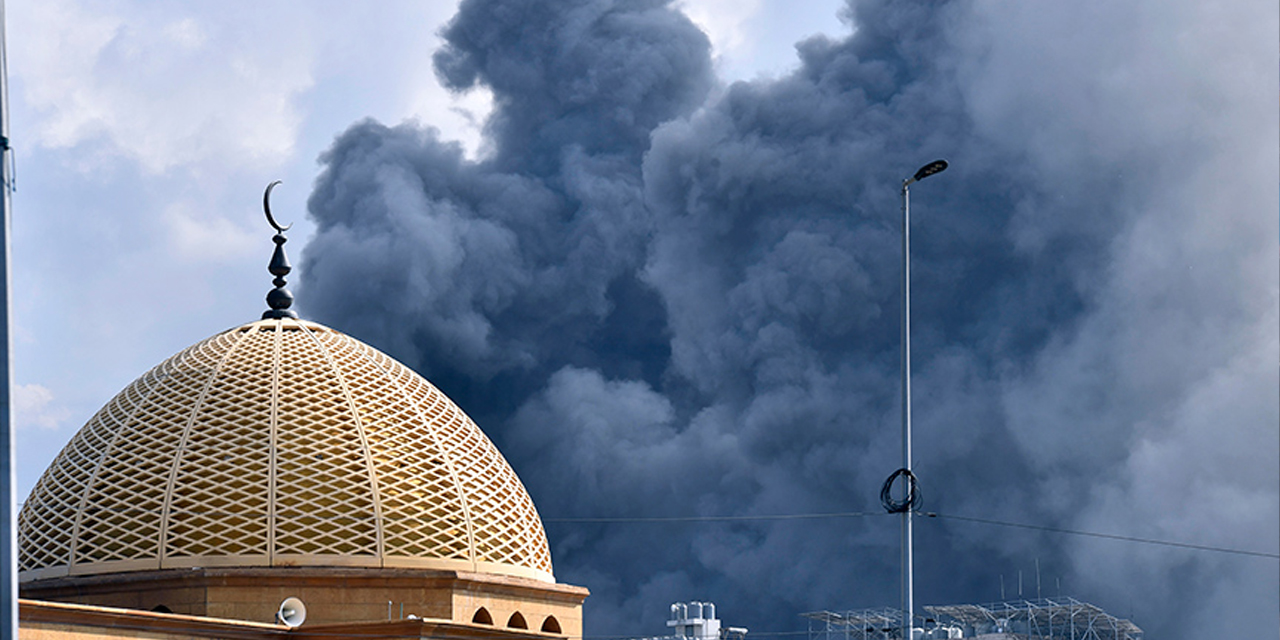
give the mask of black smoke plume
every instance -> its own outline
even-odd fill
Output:
[[[722,85],[714,75],[708,39],[670,2],[662,0],[463,0],[432,63],[439,79],[455,91],[485,86],[495,95],[482,159],[473,160],[429,126],[358,122],[333,143],[309,205],[319,231],[305,251],[300,301],[310,316],[365,339],[418,368],[477,419],[517,468],[545,518],[877,512],[880,481],[899,466],[900,181],[929,159],[947,157],[952,168],[913,187],[913,308],[915,464],[930,512],[1275,553],[1280,536],[1278,240],[1277,6],[1234,9],[1191,2],[988,3],[869,0],[848,5],[849,36],[811,38],[797,45],[798,67],[785,77]],[[558,580],[589,586],[586,634],[661,635],[669,602],[715,600],[726,623],[766,630],[804,629],[798,611],[898,605],[898,521],[877,517],[690,523],[547,523]],[[936,519],[917,520],[917,604],[987,602],[1010,597],[1073,595],[1135,620],[1153,638],[1246,637],[1275,627],[1280,590],[1276,560]]]

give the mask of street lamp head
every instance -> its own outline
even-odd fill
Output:
[[[921,167],[913,176],[912,181],[918,181],[935,174],[942,172],[948,167],[948,163],[944,160],[939,159]]]

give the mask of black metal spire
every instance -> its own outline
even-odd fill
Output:
[[[283,247],[288,240],[284,234],[292,225],[282,227],[275,220],[270,210],[269,199],[272,189],[282,181],[277,180],[268,185],[264,194],[263,203],[264,211],[269,223],[277,232],[272,238],[275,248],[267,270],[274,276],[273,283],[275,287],[267,293],[266,300],[270,308],[262,314],[262,319],[298,318],[298,314],[289,308],[293,302],[293,294],[285,288],[286,282],[285,276],[291,272],[291,267]]]

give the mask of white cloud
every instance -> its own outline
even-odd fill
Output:
[[[678,6],[710,39],[719,75],[729,81],[782,75],[799,65],[794,46],[797,42],[818,34],[841,36],[846,32],[831,20],[843,9],[844,0],[811,0],[799,3],[786,3],[762,0],[680,0]]]
[[[459,142],[472,160],[485,154],[483,127],[493,108],[493,94],[487,87],[479,86],[460,94],[451,94],[437,83],[423,84],[415,89],[407,109],[412,119],[441,130],[445,139]]]
[[[717,55],[732,54],[749,45],[748,21],[761,9],[761,0],[682,0],[679,4],[682,11],[707,34]]]
[[[226,218],[206,214],[194,203],[182,201],[167,206],[162,219],[169,236],[169,247],[180,260],[192,262],[241,263],[248,259],[260,258],[261,240],[264,234],[259,230],[250,231]]]
[[[197,50],[207,43],[208,37],[204,29],[193,19],[187,18],[165,26],[162,33],[169,41],[187,50]]]
[[[55,402],[55,396],[51,390],[41,385],[33,384],[15,385],[13,389],[13,403],[15,423],[18,429],[34,427],[46,430],[56,430],[70,415],[69,410]]]
[[[198,16],[189,5],[115,4],[110,10],[74,0],[42,0],[14,3],[11,23],[22,26],[12,30],[11,55],[25,101],[37,115],[31,126],[35,144],[50,148],[68,148],[90,142],[103,142],[117,155],[136,160],[147,173],[163,173],[177,166],[203,163],[279,163],[291,155],[302,120],[294,100],[312,85],[312,52],[304,26],[285,33],[265,20],[245,21],[244,12],[220,5],[220,11]]]

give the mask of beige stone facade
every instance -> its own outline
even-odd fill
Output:
[[[278,640],[331,640],[335,638],[361,638],[436,640],[548,640],[557,636],[537,632],[500,629],[474,624],[461,624],[445,620],[413,619],[321,624],[309,624],[293,629],[280,625],[168,613],[161,613],[87,605],[20,600],[20,640],[201,640],[209,639]]]
[[[165,611],[184,615],[272,623],[279,605],[288,597],[300,598],[307,607],[307,625],[394,620],[409,616],[522,631],[530,630],[571,637],[581,636],[582,621],[581,608],[588,591],[584,588],[508,576],[450,571],[394,569],[310,568],[222,568],[142,572],[44,580],[21,584],[22,597],[55,602],[67,602],[144,611]]]

